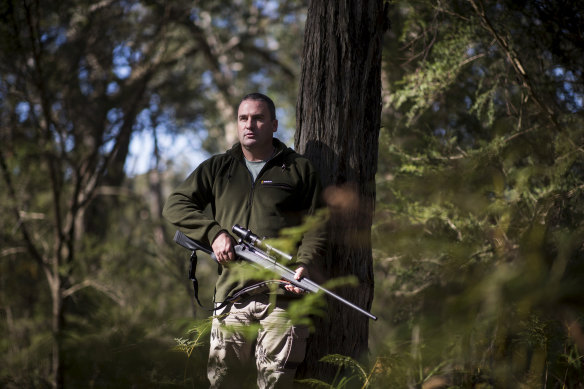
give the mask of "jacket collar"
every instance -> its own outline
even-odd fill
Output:
[[[273,145],[275,149],[275,153],[271,159],[272,160],[276,158],[281,155],[286,154],[291,151],[286,145],[277,138],[273,138]],[[244,158],[242,149],[241,148],[241,144],[237,141],[226,153],[236,159],[241,160]]]

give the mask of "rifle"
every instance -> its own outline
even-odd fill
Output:
[[[240,238],[235,248],[235,253],[238,257],[259,267],[270,270],[285,280],[298,287],[313,293],[322,292],[330,296],[374,320],[378,320],[376,316],[321,286],[307,278],[303,278],[297,281],[294,277],[296,272],[277,262],[278,257],[289,260],[293,257],[276,249],[265,243],[256,235],[249,230],[235,224],[231,230]],[[177,230],[174,237],[174,241],[178,244],[192,251],[191,260],[191,268],[190,272],[195,288],[195,295],[198,301],[196,281],[193,270],[193,256],[196,260],[196,251],[199,250],[209,254],[213,260],[217,260],[211,249],[194,240]]]

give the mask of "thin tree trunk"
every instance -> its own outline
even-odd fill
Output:
[[[52,375],[51,379],[53,388],[64,388],[64,383],[62,353],[63,312],[63,303],[60,276],[53,274],[52,273],[50,285],[52,300],[52,333],[53,335],[51,371]]]
[[[332,278],[355,275],[359,286],[342,288],[338,293],[360,306],[370,310],[373,297],[373,282],[371,240],[371,229],[375,198],[375,175],[377,167],[378,140],[381,109],[381,39],[389,24],[381,0],[357,0],[329,1],[313,0],[309,5],[305,36],[302,68],[297,108],[297,128],[295,142],[296,149],[310,159],[321,173],[325,197],[331,213],[329,228],[329,249],[323,266],[326,277]],[[325,379],[333,372],[326,365],[318,362],[321,356],[332,354],[340,354],[358,358],[365,357],[367,352],[369,319],[362,315],[333,301],[329,301],[328,317],[317,324],[317,332],[312,336],[304,363],[299,370],[299,376]]]

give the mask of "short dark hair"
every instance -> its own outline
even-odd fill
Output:
[[[240,102],[240,106],[242,104],[241,103],[247,100],[262,101],[266,103],[267,105],[272,118],[272,120],[276,120],[276,112],[274,102],[267,96],[261,93],[255,92],[254,93],[246,94],[248,95],[244,96]]]

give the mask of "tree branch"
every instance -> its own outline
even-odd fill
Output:
[[[33,241],[17,205],[18,201],[17,197],[7,165],[2,149],[0,149],[0,168],[2,171],[3,178],[7,188],[9,196],[13,202],[12,210],[17,221],[17,226],[21,231],[28,250],[36,261],[43,267],[47,266],[48,261],[42,255],[37,248]]]
[[[478,0],[480,4],[475,0],[468,0],[472,6],[476,14],[479,18],[484,29],[488,31],[505,54],[509,62],[521,80],[523,85],[540,110],[545,114],[551,123],[558,131],[562,130],[554,115],[553,111],[547,106],[542,103],[541,100],[537,94],[533,85],[518,55],[511,47],[508,41],[499,34],[494,27],[487,16],[482,3],[481,0]]]
[[[94,280],[87,279],[83,281],[70,287],[62,292],[62,297],[66,298],[88,287],[92,287],[97,290],[101,292],[107,296],[119,305],[123,307],[126,305],[125,300],[121,297],[111,288]]]

